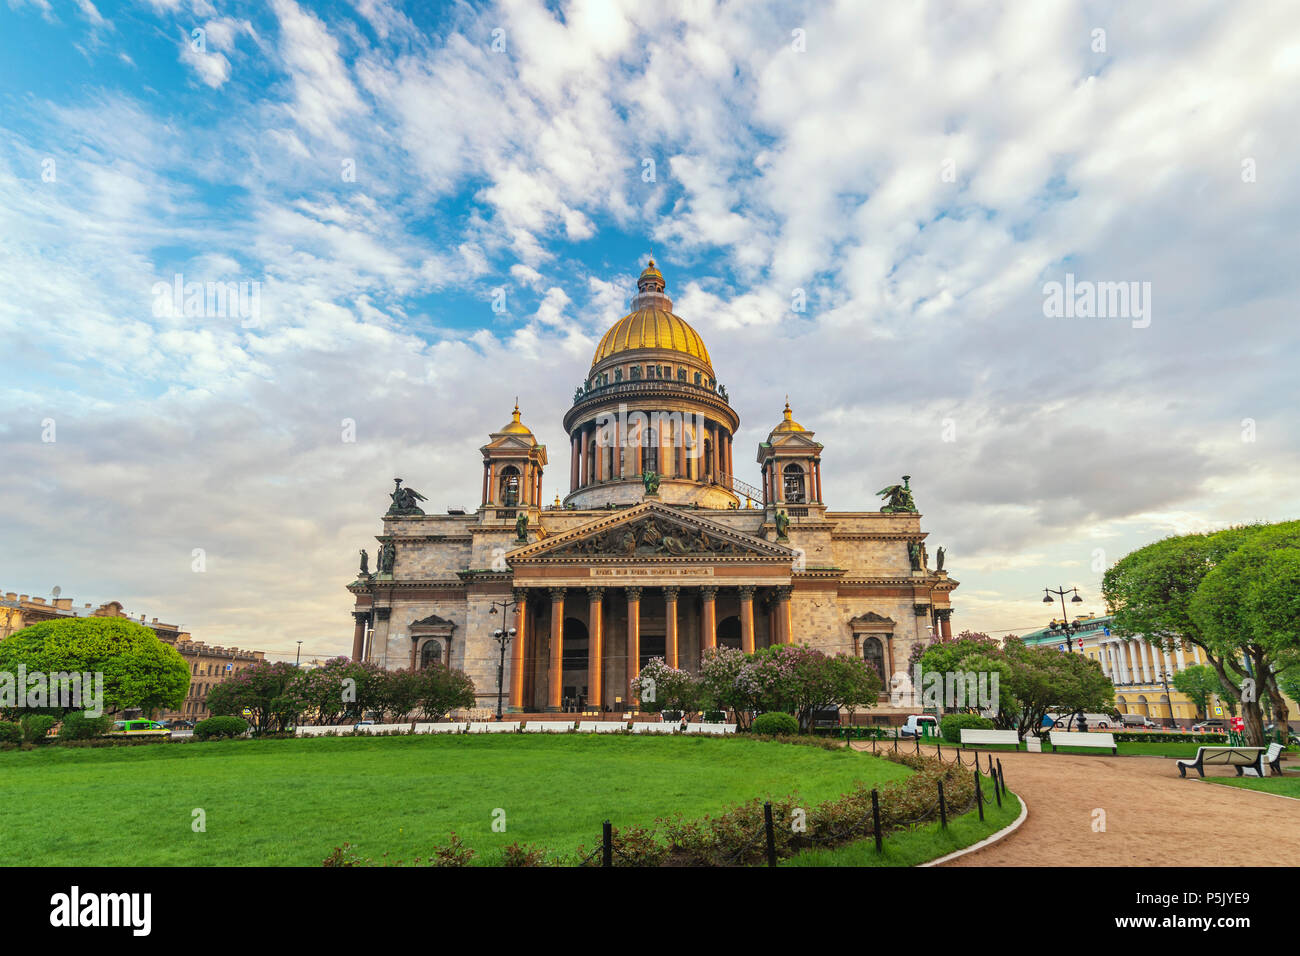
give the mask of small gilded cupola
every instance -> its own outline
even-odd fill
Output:
[[[814,440],[814,433],[793,419],[793,413],[787,397],[781,422],[772,429],[766,441],[759,444],[757,460],[762,472],[764,506],[771,508],[783,508],[789,505],[797,506],[822,505],[820,457],[823,446]]]

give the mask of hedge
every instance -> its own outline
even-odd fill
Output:
[[[107,733],[111,727],[112,721],[107,716],[89,717],[83,712],[72,712],[65,715],[59,728],[58,735],[61,740],[79,740],[90,739]]]
[[[1228,739],[1226,734],[1218,733],[1139,732],[1129,732],[1120,731],[1112,733],[1114,738],[1118,742],[1164,743],[1169,742],[1211,744],[1227,743]]]
[[[996,728],[993,720],[976,714],[962,713],[943,715],[940,721],[940,729],[942,737],[947,741],[953,744],[961,744],[960,731],[966,729],[990,730]]]
[[[23,742],[40,744],[44,742],[49,731],[57,721],[57,717],[41,714],[30,714],[22,718],[20,723],[22,728]]]
[[[215,716],[197,722],[193,731],[194,737],[201,740],[226,737],[239,737],[248,730],[249,723],[241,717],[233,716]]]
[[[8,722],[0,721],[0,744],[7,743],[17,744],[21,742],[23,737],[23,731],[21,726],[15,722]]]

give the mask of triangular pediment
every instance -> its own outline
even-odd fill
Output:
[[[536,441],[530,436],[524,436],[512,433],[500,435],[496,437],[480,450],[490,449],[497,452],[506,451],[517,451],[525,454],[537,445]]]
[[[455,628],[454,623],[434,614],[415,622],[410,625],[411,628]]]
[[[891,618],[880,615],[873,611],[869,611],[854,618],[849,622],[851,627],[871,628],[874,627],[894,627],[895,621]]]
[[[629,561],[683,557],[728,560],[760,559],[787,562],[795,557],[791,549],[727,527],[692,512],[671,508],[658,502],[648,501],[627,510],[595,519],[589,523],[516,550],[505,556],[510,565],[553,560],[583,562],[606,559]]]
[[[823,447],[821,443],[814,440],[809,432],[786,432],[782,433],[776,433],[771,436],[769,443],[773,448],[789,449],[794,448],[821,449]]]

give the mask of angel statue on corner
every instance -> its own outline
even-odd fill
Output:
[[[895,484],[887,487],[878,492],[877,495],[888,499],[879,511],[883,513],[917,513],[910,486],[910,476],[904,475],[902,485]]]
[[[402,478],[395,478],[395,491],[389,494],[393,502],[386,515],[424,515],[422,510],[416,502],[428,500],[412,488],[402,488]]]

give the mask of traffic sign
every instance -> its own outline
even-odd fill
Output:
[[[1223,714],[1223,707],[1216,705],[1214,708],[1214,713],[1216,717],[1221,717]]]

